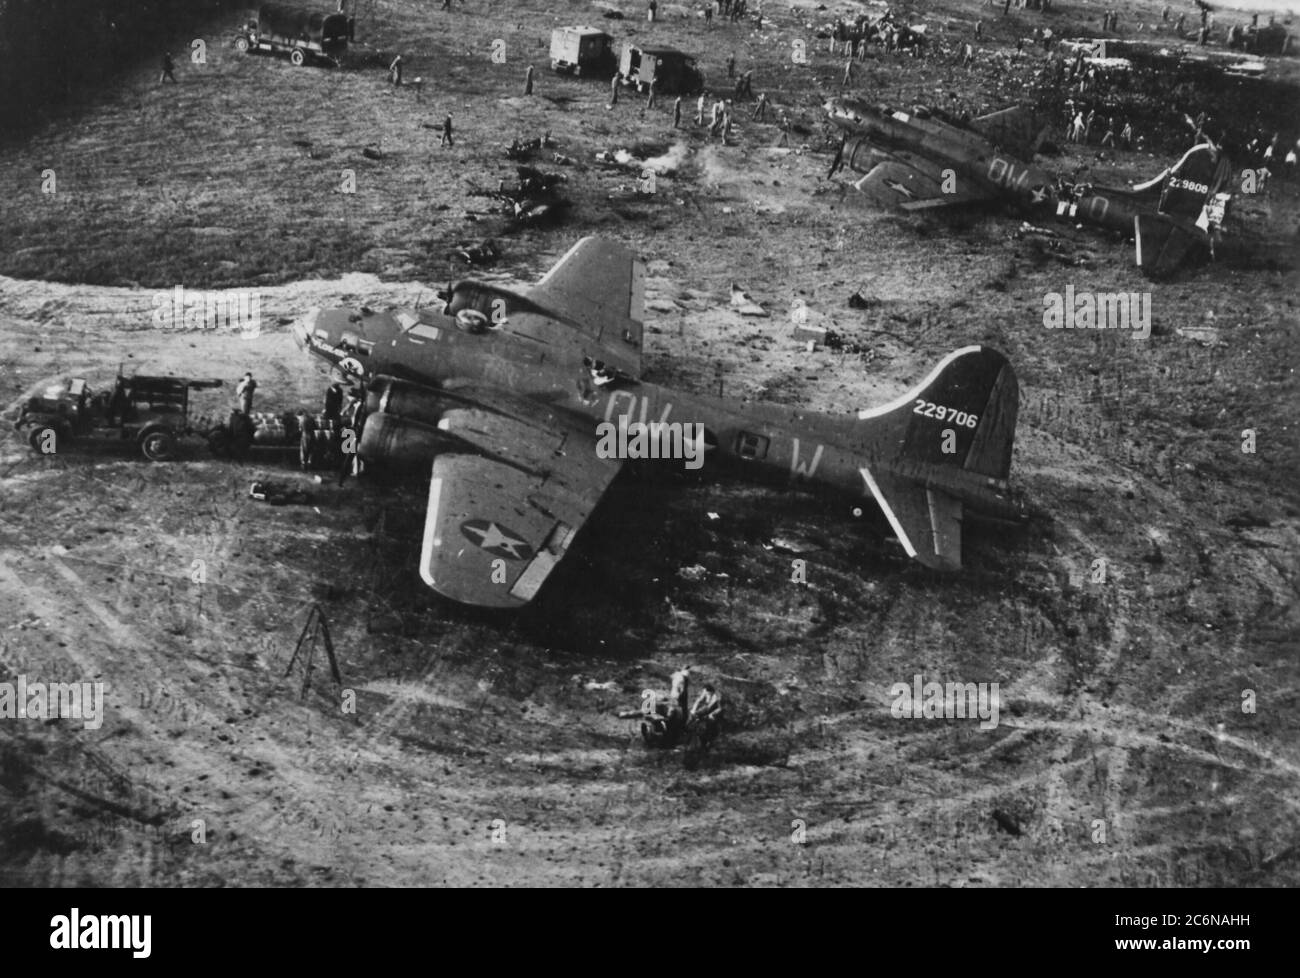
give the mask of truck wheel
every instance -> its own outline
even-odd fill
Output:
[[[175,457],[176,447],[175,438],[171,432],[164,430],[153,430],[144,434],[140,441],[142,452],[150,461],[167,461]]]
[[[306,58],[306,52],[301,48],[294,48],[290,55],[290,60],[293,66],[298,67],[302,66],[305,62]]]
[[[215,427],[207,434],[207,442],[209,449],[213,455],[219,458],[228,458],[231,453],[231,440],[229,432],[225,428]]]
[[[38,425],[30,430],[28,437],[29,444],[33,451],[42,454],[50,454],[45,451],[45,446],[50,445],[56,452],[60,435],[55,427],[48,425]]]
[[[240,53],[247,53],[250,48],[250,42],[247,36],[240,35],[235,41],[235,49]]]

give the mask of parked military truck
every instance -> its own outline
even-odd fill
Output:
[[[235,35],[235,48],[242,53],[256,50],[280,54],[287,53],[293,66],[302,66],[310,58],[338,65],[346,51],[351,32],[349,18],[341,13],[326,13],[289,5],[268,3],[261,6],[256,19],[246,23]]]
[[[190,390],[222,387],[222,380],[197,380],[173,377],[136,375],[128,378],[118,374],[112,391],[94,392],[84,378],[70,377],[59,381],[25,402],[14,426],[28,441],[33,450],[42,454],[54,454],[79,441],[95,439],[136,442],[145,457],[152,461],[170,460],[176,456],[179,438],[198,433],[190,414]]]
[[[645,91],[653,81],[659,95],[674,94],[695,94],[704,88],[704,76],[694,57],[674,49],[643,47],[627,42],[622,49],[619,70],[625,85],[635,85],[638,91]]]
[[[613,38],[605,32],[588,26],[555,27],[551,35],[550,58],[552,71],[570,73],[576,76],[589,76],[609,78],[614,72],[618,62],[613,50]]]

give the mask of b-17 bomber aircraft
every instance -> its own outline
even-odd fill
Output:
[[[857,516],[867,500],[879,505],[905,552],[927,566],[951,571],[961,566],[963,508],[1010,521],[1026,517],[1007,485],[1018,406],[1018,382],[1005,356],[984,346],[968,346],[948,354],[915,389],[889,403],[840,418],[787,406],[753,404],[672,390],[640,379],[643,330],[643,268],[628,249],[613,241],[588,236],[579,241],[536,285],[522,292],[464,280],[450,287],[442,309],[314,310],[293,325],[294,337],[306,351],[364,386],[365,414],[356,451],[363,460],[432,465],[419,573],[428,585],[446,598],[481,607],[517,608],[532,600],[628,458],[673,456],[708,473],[728,471],[775,485],[823,491],[844,500]]]
[[[862,175],[853,185],[876,205],[913,211],[999,200],[1022,207],[1033,220],[1052,219],[1090,224],[1134,235],[1137,265],[1152,279],[1174,272],[1198,246],[1212,247],[1232,194],[1224,192],[1233,170],[1226,154],[1209,142],[1197,143],[1174,165],[1152,179],[1126,190],[1067,183],[1030,162],[1044,135],[1028,110],[1017,106],[963,123],[938,109],[899,111],[851,98],[833,98],[824,105],[830,121],[846,134],[831,169],[831,176],[843,165]]]

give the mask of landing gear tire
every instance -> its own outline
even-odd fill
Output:
[[[296,67],[302,67],[306,60],[306,52],[301,48],[296,48],[291,51],[290,58],[291,64]]]
[[[59,435],[57,429],[48,425],[39,425],[31,429],[28,435],[28,442],[33,451],[42,454],[53,454],[45,450],[46,444],[57,450]]]

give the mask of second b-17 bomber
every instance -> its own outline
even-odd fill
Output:
[[[1064,182],[1030,161],[1045,133],[1028,108],[1014,107],[964,122],[932,107],[902,111],[852,98],[833,98],[824,105],[829,120],[845,134],[831,169],[831,176],[843,165],[862,175],[853,186],[877,205],[914,211],[999,200],[1023,208],[1031,218],[1085,223],[1134,235],[1137,265],[1151,279],[1169,276],[1200,247],[1210,248],[1227,211],[1232,164],[1226,154],[1209,140],[1198,142],[1167,170],[1128,190]]]
[[[536,284],[523,293],[469,280],[451,286],[442,309],[314,310],[292,327],[300,346],[364,387],[364,416],[356,451],[363,460],[432,466],[420,566],[421,578],[440,595],[470,605],[517,608],[533,599],[627,458],[674,457],[711,472],[727,470],[758,481],[830,493],[860,515],[865,500],[878,504],[906,553],[928,567],[953,571],[961,566],[961,527],[965,506],[994,519],[1021,520],[1027,515],[1007,485],[1019,398],[1015,373],[1001,352],[975,345],[952,351],[910,392],[887,404],[839,417],[779,405],[759,405],[677,391],[639,380],[643,329],[643,268],[630,251],[616,242],[587,236]]]

